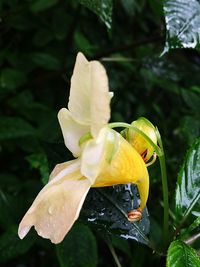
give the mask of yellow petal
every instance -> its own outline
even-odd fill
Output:
[[[71,80],[71,86],[68,107],[73,119],[77,121],[78,123],[91,126],[91,133],[95,138],[102,127],[106,125],[110,117],[110,100],[111,98],[108,89],[108,81],[105,69],[98,61],[94,61],[88,62],[82,53],[78,53],[73,73]]]
[[[91,185],[88,179],[84,179],[80,173],[79,169],[80,165],[79,161],[75,160],[69,165],[64,169],[60,168],[60,172],[57,173],[58,169],[54,171],[55,176],[42,190],[38,195],[30,208],[25,215],[20,224],[18,232],[20,239],[24,238],[29,231],[32,226],[34,226],[39,235],[45,238],[49,238],[53,243],[58,243],[62,241],[65,236],[72,226],[75,221],[78,217],[82,206],[86,196],[89,190]]]
[[[110,186],[114,185],[119,184],[133,183],[137,185],[139,191],[141,203],[140,201],[140,208],[143,209],[145,208],[148,197],[149,189],[149,177],[147,169],[143,160],[139,154],[122,136],[117,133],[118,139],[115,135],[115,140],[118,141],[118,145],[117,149],[113,155],[111,161],[106,164],[96,179],[94,184],[91,186],[95,187]]]
[[[77,157],[81,154],[81,150],[79,144],[79,140],[81,137],[82,136],[88,132],[89,132],[90,128],[87,126],[77,123],[72,117],[70,113],[66,108],[62,108],[59,112],[58,114],[58,118],[61,128],[63,134],[64,140],[66,146],[72,153],[75,157]]]

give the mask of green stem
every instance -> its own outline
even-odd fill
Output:
[[[158,143],[163,153],[160,157],[159,155],[159,160],[161,171],[162,183],[163,199],[164,209],[163,228],[164,248],[167,245],[169,237],[169,203],[168,190],[167,175],[165,159],[165,155],[164,153],[162,141],[159,133],[157,129],[157,133]]]

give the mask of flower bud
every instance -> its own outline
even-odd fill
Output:
[[[142,157],[146,163],[150,158],[151,158],[154,152],[154,148],[153,147],[141,134],[137,132],[133,129],[126,129],[126,138],[129,143],[133,146]],[[135,127],[141,131],[149,137],[153,143],[157,144],[157,140],[156,129],[150,121],[143,117],[142,117],[137,120],[132,122],[131,125]]]

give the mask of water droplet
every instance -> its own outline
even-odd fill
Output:
[[[48,212],[51,216],[53,214],[54,208],[55,207],[51,206],[48,208]]]

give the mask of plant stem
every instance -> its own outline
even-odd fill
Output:
[[[169,239],[169,204],[168,191],[167,174],[165,161],[165,157],[162,141],[159,133],[157,130],[157,133],[158,143],[163,153],[160,157],[159,155],[159,160],[161,171],[162,183],[163,199],[164,209],[163,228],[164,247],[166,247],[167,244]]]
[[[112,244],[110,243],[112,242],[107,242],[107,244],[114,259],[117,267],[122,267],[119,261],[118,257]]]

